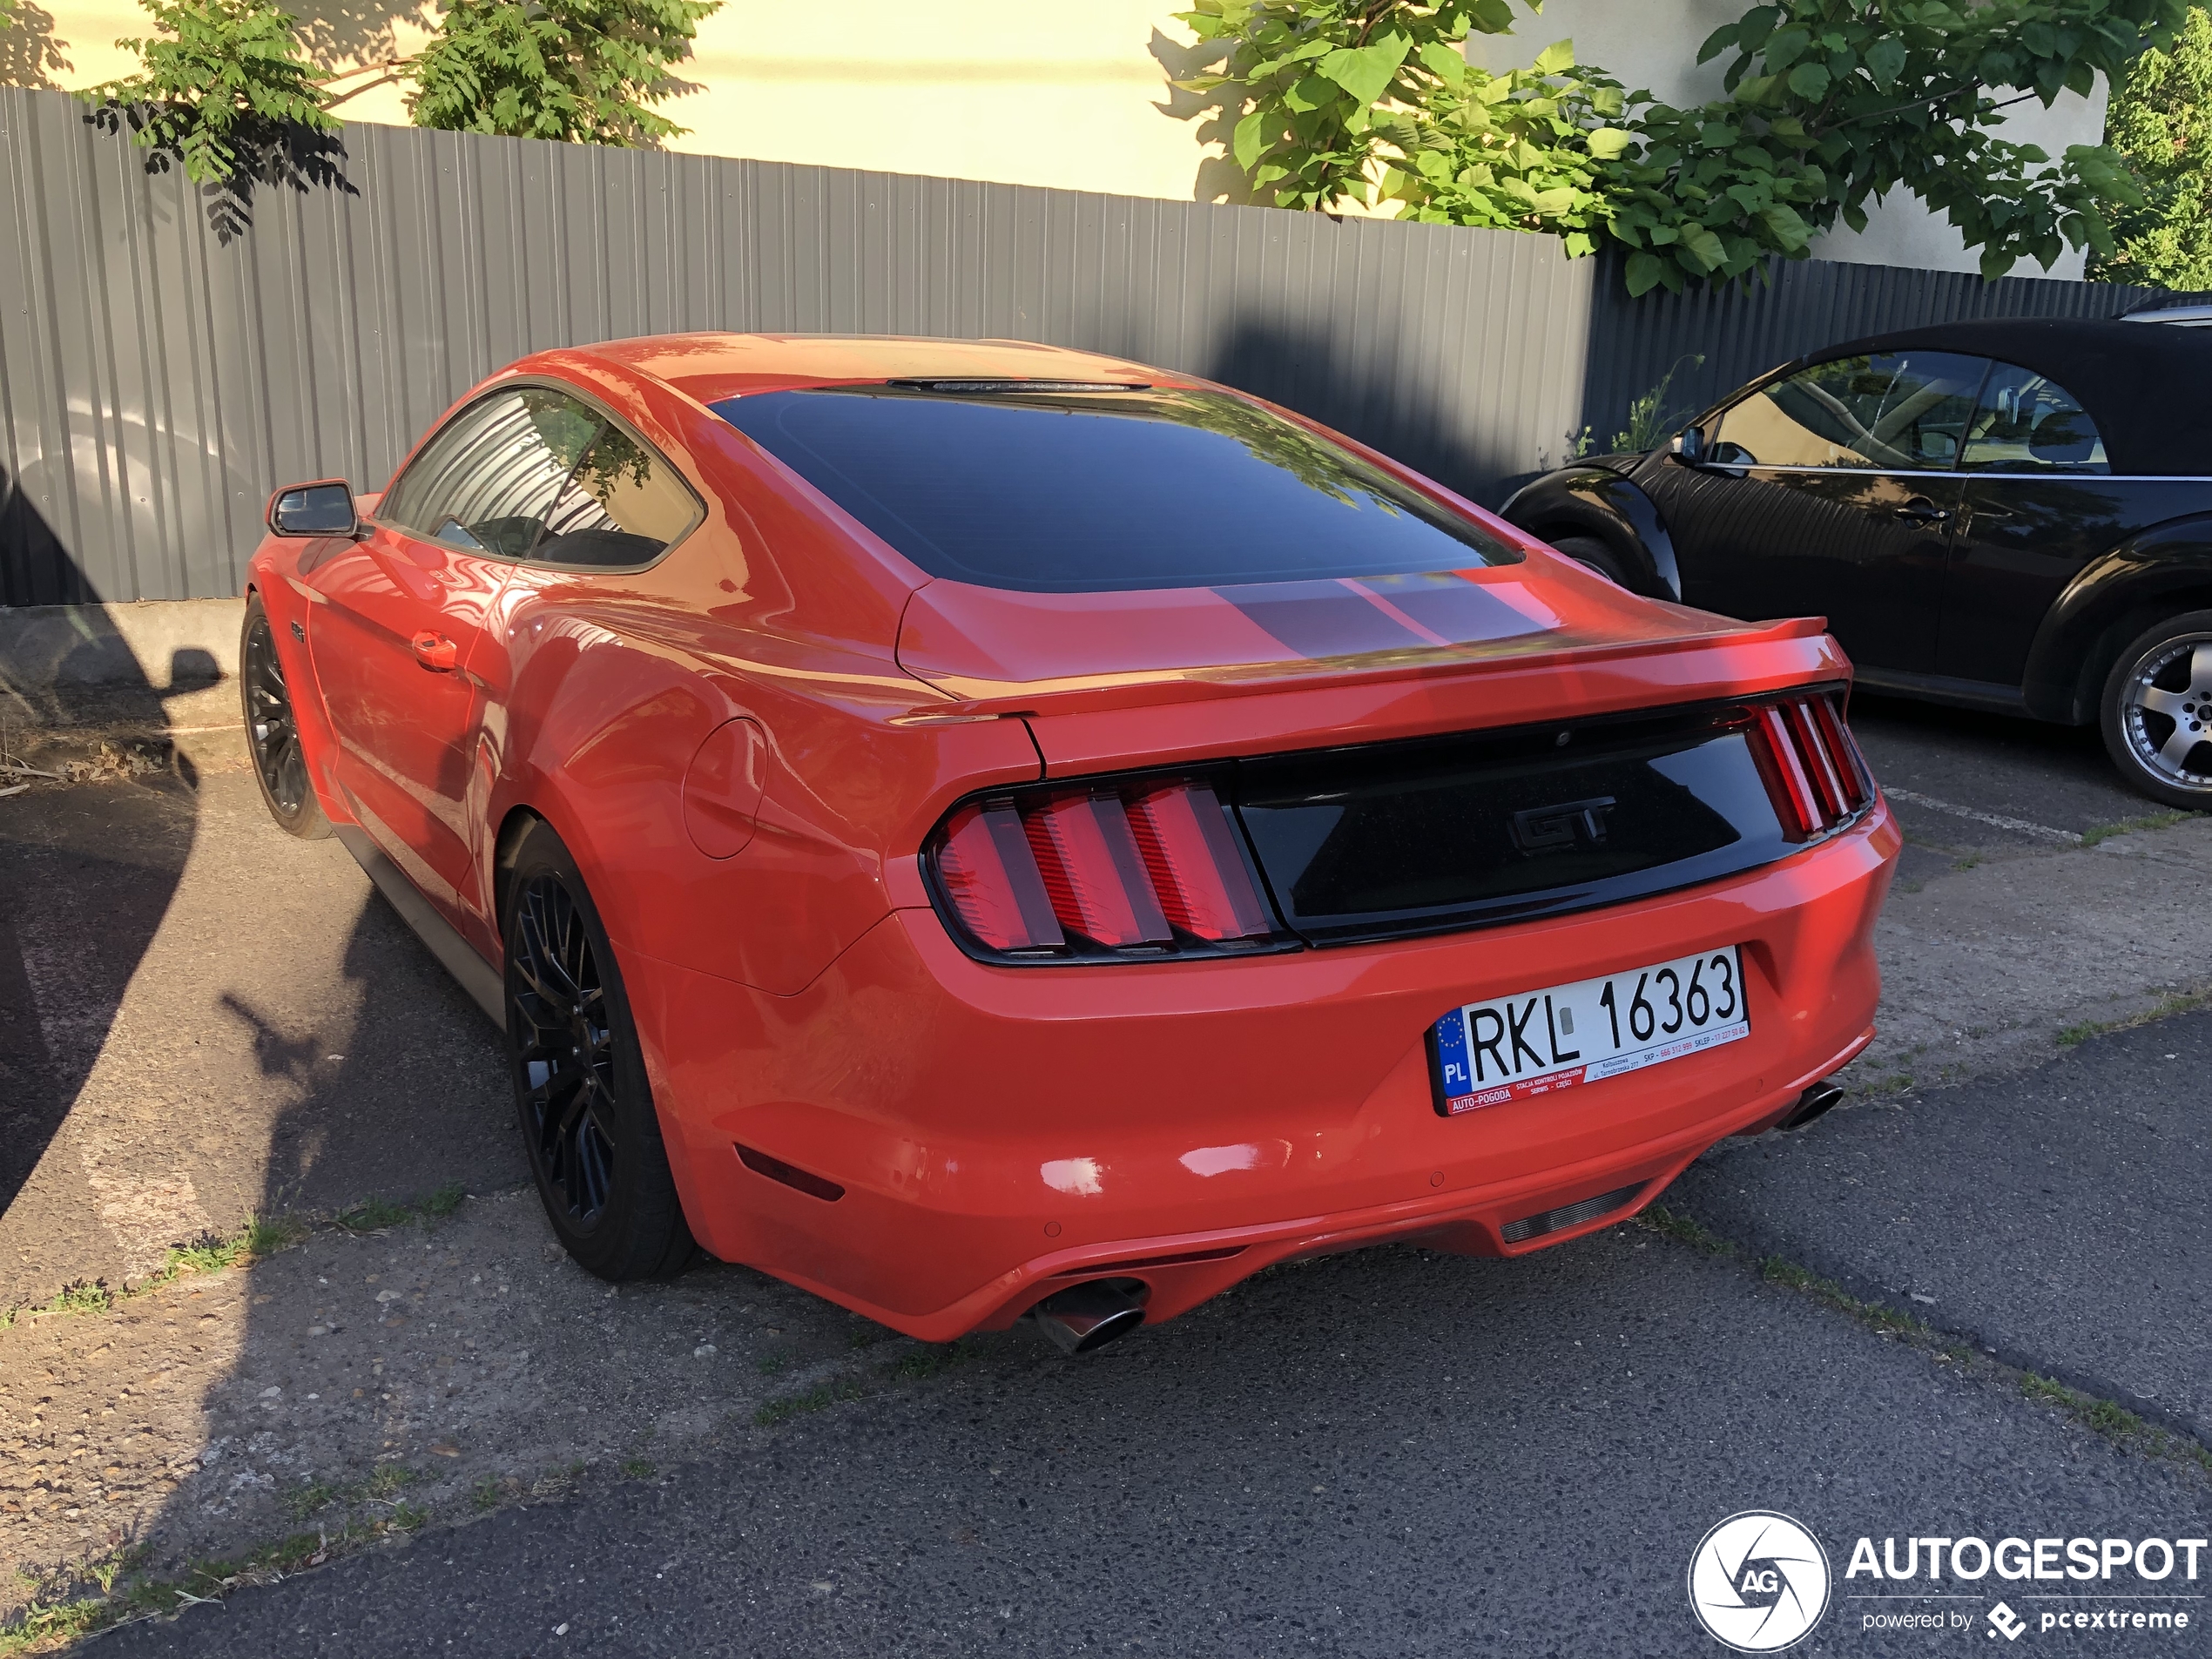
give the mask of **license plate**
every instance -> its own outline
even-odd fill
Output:
[[[1434,1079],[1444,1112],[1454,1115],[1615,1076],[1744,1038],[1750,1032],[1739,946],[1458,1008],[1433,1027]]]

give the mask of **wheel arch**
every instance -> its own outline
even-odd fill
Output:
[[[1680,577],[1671,539],[1654,502],[1635,482],[1608,468],[1585,465],[1564,469],[1536,479],[1513,495],[1500,514],[1517,528],[1548,542],[1567,536],[1589,536],[1602,541],[1616,554],[1639,590],[1651,597],[1680,601]]]
[[[2077,726],[2094,723],[2105,681],[2124,646],[2162,617],[2212,607],[2212,514],[2171,522],[2139,534],[2092,561],[2073,579],[2047,614],[2030,648],[2023,678],[2023,697],[2029,712],[2040,718]]]

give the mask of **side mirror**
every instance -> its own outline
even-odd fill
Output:
[[[345,480],[327,480],[281,488],[271,498],[266,516],[267,526],[274,536],[287,537],[351,536],[358,531],[358,516],[350,487]]]
[[[1669,450],[1674,458],[1684,464],[1695,466],[1703,463],[1707,455],[1704,435],[1701,427],[1690,426],[1685,428],[1672,439]]]

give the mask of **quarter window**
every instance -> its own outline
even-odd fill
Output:
[[[703,515],[698,502],[667,462],[582,401],[551,388],[524,386],[494,393],[465,408],[431,440],[387,493],[377,516],[385,522],[428,539],[495,556],[564,565],[617,566],[645,563],[691,529]]]
[[[1993,367],[1967,432],[1962,465],[1973,470],[2040,472],[2053,470],[2102,474],[2110,471],[2101,435],[2089,415],[2069,393],[2035,371],[1999,362]]]
[[[562,565],[622,566],[645,563],[686,534],[702,516],[698,502],[664,460],[610,423],[602,428],[546,513],[543,536],[529,553],[532,561]]]
[[[1724,413],[1715,439],[1711,459],[1723,464],[1892,471],[1948,470],[1956,464],[1988,361],[1962,354],[1918,350],[1838,359],[1810,368],[1757,391]]]

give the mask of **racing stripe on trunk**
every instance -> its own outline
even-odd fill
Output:
[[[1457,573],[1431,573],[1217,587],[1213,591],[1294,654],[1313,659],[1485,643],[1541,632],[1558,625],[1560,620],[1520,584],[1481,585]]]

